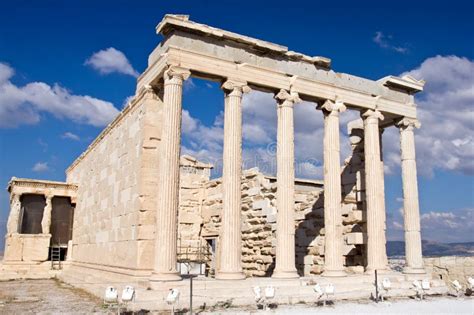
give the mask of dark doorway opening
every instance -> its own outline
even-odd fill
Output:
[[[67,248],[68,243],[72,238],[74,207],[69,197],[59,197],[55,196],[52,200],[51,230],[51,244],[57,246],[66,246]]]
[[[22,195],[20,200],[21,204],[20,223],[19,221],[20,230],[20,234],[42,234],[42,227],[41,222],[43,218],[43,214],[46,203],[46,199],[43,195],[29,194]]]

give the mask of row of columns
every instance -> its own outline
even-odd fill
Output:
[[[179,192],[179,163],[181,130],[182,84],[190,75],[189,70],[174,66],[166,70],[164,76],[164,99],[158,207],[156,219],[155,261],[151,282],[176,280],[180,279],[176,269]],[[225,95],[223,163],[223,208],[219,255],[219,267],[216,274],[217,279],[244,279],[241,263],[241,214],[242,95],[251,90],[245,82],[229,79],[222,84]],[[277,197],[276,264],[273,278],[298,278],[295,265],[294,183],[294,139],[293,106],[301,100],[296,92],[281,90],[276,95],[278,120],[277,143]],[[342,102],[328,100],[319,107],[324,112],[324,166],[325,276],[345,276],[344,267],[341,206],[341,172],[340,159],[339,116],[346,108]],[[368,260],[367,271],[386,270],[388,266],[386,251],[383,163],[381,157],[379,121],[383,120],[383,115],[378,110],[367,110],[361,114],[364,121],[366,202],[367,208],[367,252]],[[417,126],[417,122],[405,119],[399,122],[401,137],[402,165],[405,217],[407,272],[423,272],[420,229],[413,128]]]

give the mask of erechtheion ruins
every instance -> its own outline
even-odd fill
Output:
[[[195,282],[195,290],[201,290],[201,302],[213,303],[230,299],[236,304],[253,303],[252,285],[261,284],[275,286],[277,302],[288,303],[315,299],[309,283],[334,283],[341,297],[364,296],[372,289],[374,271],[391,278],[401,296],[409,280],[430,278],[425,272],[422,259],[414,132],[419,126],[414,95],[423,90],[424,82],[408,77],[388,76],[375,81],[331,70],[331,60],[324,57],[314,57],[291,51],[286,47],[193,22],[183,15],[166,15],[155,30],[164,38],[150,55],[147,68],[138,79],[135,96],[116,118],[66,171],[66,183],[12,178],[8,187],[11,202],[2,277],[21,274],[58,276],[65,281],[102,295],[106,286],[133,284],[139,292],[137,300],[160,308],[170,288],[180,288],[185,296],[187,290],[181,275],[191,272],[203,274]],[[223,160],[222,178],[210,178],[211,165],[180,154],[183,81],[193,77],[220,82],[225,97]],[[273,93],[278,116],[277,133],[277,173],[275,178],[256,169],[242,170],[242,96],[253,89]],[[384,182],[381,134],[386,128],[398,128],[400,133],[404,220],[406,248],[406,266],[402,273],[389,270],[386,252]],[[303,100],[314,103],[315,110],[324,113],[324,175],[323,181],[295,179],[293,109]],[[361,119],[351,122],[347,127],[352,148],[352,156],[340,158],[340,118],[347,111],[359,111]],[[431,289],[436,292],[436,282]]]

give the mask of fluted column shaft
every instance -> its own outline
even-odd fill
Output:
[[[220,232],[219,267],[215,277],[218,279],[244,279],[245,276],[242,271],[241,260],[242,243],[241,236],[241,176],[242,150],[241,146],[242,142],[242,111],[241,104],[243,93],[250,91],[245,82],[228,80],[221,85],[225,93],[224,134],[223,161],[223,204],[222,223]]]
[[[277,114],[278,118],[277,135],[277,217],[276,240],[276,264],[274,272],[272,276],[275,278],[297,278],[298,276],[295,264],[295,242],[294,193],[295,170],[294,169],[294,129],[293,108],[294,104],[301,101],[297,93],[289,93],[285,90],[281,90],[275,97],[278,101]]]
[[[404,118],[397,124],[400,130],[401,163],[403,187],[404,207],[405,248],[406,265],[404,269],[404,273],[425,273],[422,257],[422,247],[420,225],[420,220],[418,194],[416,161],[414,131],[414,127],[419,128],[420,124],[417,120]]]
[[[14,194],[12,193],[10,200],[10,214],[8,218],[7,225],[7,234],[17,233],[21,232],[19,230],[19,224],[21,208],[21,200],[20,202],[21,195],[19,194]]]
[[[44,208],[42,222],[41,221],[42,229],[42,233],[45,234],[50,234],[51,221],[52,211],[52,200],[53,196],[51,195],[46,195],[46,203]]]
[[[346,108],[342,102],[334,102],[327,100],[321,108],[322,108],[325,117],[324,122],[324,211],[325,233],[325,245],[324,276],[345,276],[344,266],[342,224],[341,201],[342,203],[341,188],[340,144],[339,125],[339,113],[344,111]]]
[[[154,270],[150,279],[152,283],[156,281],[164,281],[181,280],[176,268],[177,260],[177,227],[178,207],[179,203],[180,157],[181,119],[182,109],[182,89],[183,81],[189,77],[190,73],[188,70],[177,67],[171,67],[164,73],[164,93],[162,134],[160,150],[161,150],[161,157],[159,169],[158,202],[156,217],[155,250]]]
[[[365,163],[366,198],[367,222],[367,272],[372,272],[375,270],[386,270],[388,266],[388,261],[386,251],[385,220],[384,181],[384,176],[381,162],[380,145],[379,121],[384,119],[383,115],[378,111],[368,110],[363,113],[364,123],[364,141]]]

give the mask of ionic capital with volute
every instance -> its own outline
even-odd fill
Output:
[[[330,100],[326,100],[319,108],[322,109],[325,114],[333,116],[338,116],[340,112],[341,113],[345,111],[347,109],[345,105],[342,101],[337,100],[334,102]]]
[[[186,80],[190,77],[191,73],[188,69],[177,66],[169,66],[169,67],[164,73],[164,83],[165,85],[172,84],[178,84],[180,85]]]
[[[244,93],[247,93],[251,91],[250,87],[247,84],[247,82],[238,80],[231,79],[227,79],[226,81],[222,83],[221,87],[225,92],[227,97],[228,96],[233,96],[242,97]]]
[[[298,93],[292,91],[288,92],[287,90],[283,89],[281,89],[275,96],[274,98],[278,101],[278,106],[281,107],[293,107],[294,104],[302,102],[301,98],[300,98]]]
[[[384,116],[383,115],[380,111],[376,110],[369,109],[361,113],[361,117],[363,118],[365,124],[377,123],[378,125],[378,120],[382,121],[384,120]]]
[[[405,118],[400,119],[396,124],[397,127],[404,130],[413,130],[414,128],[418,128],[417,129],[421,127],[421,123],[417,119],[404,117]]]

